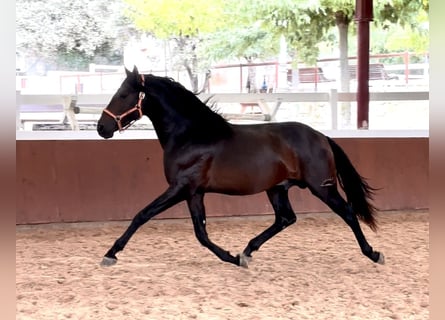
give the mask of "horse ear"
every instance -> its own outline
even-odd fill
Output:
[[[132,75],[132,72],[125,67],[126,76],[129,77]]]
[[[125,70],[127,77],[132,76],[138,76],[139,74],[137,67],[134,64],[133,71],[128,70],[125,66]]]
[[[141,84],[143,87],[143,81],[140,76],[137,68],[134,64],[133,71],[128,70],[125,66],[126,77],[127,75],[127,81],[129,81],[129,83],[132,83],[134,87],[135,86]]]

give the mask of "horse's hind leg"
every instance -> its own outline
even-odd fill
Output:
[[[272,225],[250,241],[240,256],[240,261],[242,266],[247,267],[248,262],[251,258],[252,251],[257,251],[263,244],[285,228],[296,222],[296,216],[291,207],[288,197],[288,187],[281,185],[279,185],[267,190],[267,195],[274,209],[275,215],[275,220]]]
[[[382,253],[373,250],[366,239],[360,226],[357,215],[353,212],[352,207],[341,197],[335,185],[323,187],[321,186],[314,188],[309,187],[314,195],[318,197],[324,202],[337,214],[343,219],[353,232],[363,254],[376,263],[384,264],[384,257]]]

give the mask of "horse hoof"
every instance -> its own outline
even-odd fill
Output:
[[[104,257],[100,264],[101,266],[106,267],[111,266],[117,263],[117,259],[114,258]]]
[[[383,254],[384,253],[379,252],[379,257],[377,263],[383,265],[385,264],[385,258]]]
[[[252,259],[252,257],[247,256],[243,253],[238,255],[239,259],[239,266],[246,268],[248,268],[248,264]]]

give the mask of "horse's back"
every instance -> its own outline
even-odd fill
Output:
[[[312,153],[318,153],[322,150],[331,150],[326,136],[322,133],[305,124],[298,122],[282,122],[278,123],[272,123],[249,125],[240,125],[234,127],[235,137],[242,137],[249,141],[254,141],[260,144],[266,144],[275,149],[280,148],[286,149],[289,147],[301,157],[305,157],[308,156],[312,158],[315,155]]]
[[[326,173],[332,166],[328,163],[332,157],[330,148],[325,136],[321,133],[303,124],[295,122],[288,122],[284,123],[276,123],[252,125],[233,125],[233,135],[228,139],[221,141],[216,147],[209,177],[209,188],[219,192],[224,189],[227,193],[242,194],[249,194],[259,192],[287,180],[304,181],[308,173],[307,170],[319,169]]]

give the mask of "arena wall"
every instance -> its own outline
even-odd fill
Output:
[[[128,220],[168,187],[163,176],[162,151],[156,139],[148,140],[17,140],[16,147],[17,179],[16,183],[17,199],[16,224],[26,224],[62,222]],[[429,142],[428,137],[419,137],[367,138],[334,138],[343,147],[362,176],[367,177],[371,185],[380,189],[375,198],[375,205],[382,210],[423,209],[428,208]],[[230,216],[271,214],[272,210],[265,193],[243,197],[208,194],[205,199],[207,216]],[[290,196],[294,210],[298,213],[319,212],[330,211],[327,207],[307,190],[292,188]],[[177,218],[188,217],[188,210],[182,202],[157,217],[162,218]]]

